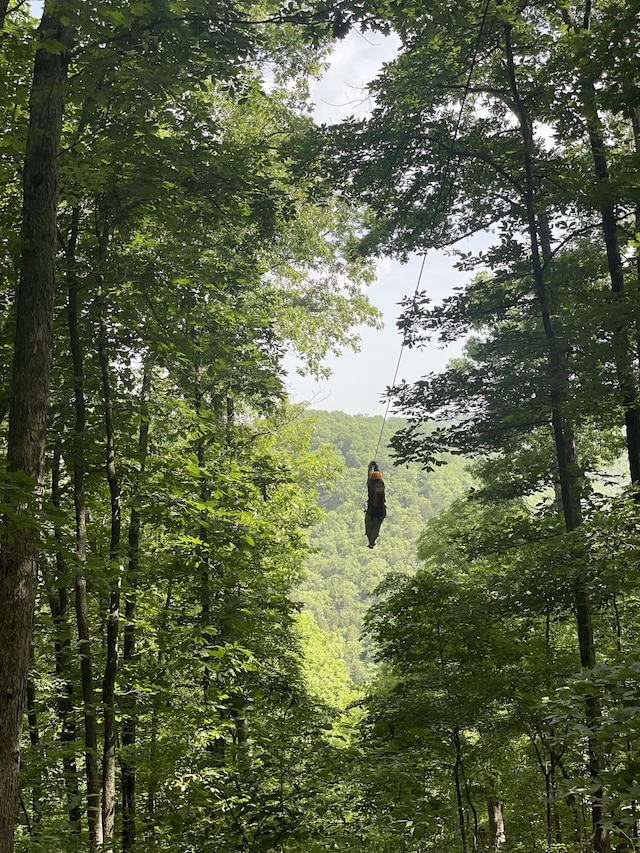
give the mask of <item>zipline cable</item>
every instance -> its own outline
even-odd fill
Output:
[[[475,42],[470,66],[463,92],[453,136],[448,150],[444,173],[439,188],[430,227],[430,231],[434,228],[443,198],[445,185],[449,183],[448,198],[450,196],[456,181],[459,165],[459,161],[456,157],[454,170],[449,181],[449,171],[453,157],[453,150],[459,134],[464,109],[470,89],[471,81],[477,58],[491,0],[485,0],[482,18]],[[376,460],[383,435],[391,404],[391,398],[389,395],[375,451],[372,458]],[[425,266],[427,255],[427,250],[422,254],[422,261],[412,299],[411,308],[415,306]],[[403,355],[407,342],[407,332],[405,328],[391,387],[395,387]]]
[[[391,396],[388,395],[386,407],[376,448],[372,458],[377,459],[378,452],[381,442],[384,430],[391,404]],[[406,331],[405,331],[399,353],[393,378],[391,387],[395,387],[400,368],[403,354],[406,344]],[[418,293],[426,261],[427,253],[423,253],[421,264],[413,297],[412,304],[415,305],[415,301]]]

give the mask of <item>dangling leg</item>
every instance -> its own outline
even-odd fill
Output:
[[[373,548],[379,535],[381,523],[381,519],[375,518],[367,513],[365,515],[365,531],[369,542],[368,547]]]

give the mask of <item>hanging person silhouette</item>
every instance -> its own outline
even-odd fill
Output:
[[[385,493],[385,485],[380,471],[376,461],[371,461],[368,467],[367,483],[368,499],[365,511],[365,530],[368,540],[368,547],[373,548],[379,535],[380,529],[382,522],[386,516]]]

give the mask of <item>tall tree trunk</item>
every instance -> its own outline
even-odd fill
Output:
[[[631,119],[634,137],[636,155],[640,156],[640,107],[634,105],[631,109]],[[635,205],[635,224],[636,240],[639,233],[640,235],[640,200]],[[640,248],[636,248],[636,288],[640,286]],[[638,329],[638,321],[636,321],[635,332],[635,339],[637,356],[640,361],[640,332]],[[640,448],[629,449],[629,453],[634,455],[640,457]],[[634,825],[635,834],[633,838],[637,837],[637,821]],[[640,493],[637,493],[635,498],[640,499]]]
[[[538,222],[535,201],[535,186],[532,163],[534,143],[529,114],[518,87],[511,37],[511,25],[505,24],[505,55],[516,113],[519,121],[523,143],[525,175],[525,203],[532,255],[533,277],[548,346],[552,424],[559,475],[563,514],[567,533],[578,529],[582,523],[580,503],[580,475],[572,433],[564,417],[568,386],[566,358],[552,323],[548,292],[539,245]],[[588,739],[589,773],[593,789],[592,800],[592,822],[595,853],[610,853],[609,832],[603,824],[605,815],[604,794],[600,781],[603,761],[597,741],[597,735],[600,725],[600,704],[596,696],[586,696],[585,701],[585,715],[590,734]],[[583,547],[577,546],[575,554],[574,601],[581,666],[591,670],[596,663],[593,625]],[[551,259],[544,258],[548,265]]]
[[[601,203],[599,209],[605,246],[611,289],[615,299],[621,300],[625,289],[623,266],[618,236],[617,219],[609,173],[603,126],[600,118],[598,96],[593,78],[584,75],[585,64],[582,56],[577,56],[580,77],[580,96],[582,103],[582,110],[592,155],[593,169],[600,188]],[[633,484],[640,485],[640,408],[638,404],[637,355],[634,364],[628,326],[625,322],[616,320],[613,330],[613,354],[617,377],[623,403],[630,477]],[[585,14],[582,24],[578,23],[568,6],[561,9],[562,18],[567,27],[578,33],[589,29],[589,15]]]
[[[467,775],[464,771],[463,765],[461,765],[464,787],[465,797],[473,818],[472,849],[474,851],[478,849],[478,842],[480,835],[480,830],[477,809],[473,801],[469,781]]]
[[[207,627],[210,623],[210,581],[211,569],[209,560],[207,543],[205,542],[199,547],[200,555],[200,602],[201,612],[200,616],[204,640],[211,645],[214,640]],[[204,435],[199,435],[196,445],[196,454],[199,468],[201,472],[199,479],[199,495],[202,502],[206,503],[209,498],[209,490],[206,472],[206,456]],[[194,401],[196,414],[200,419],[203,403],[203,394],[200,386],[201,376],[201,365],[197,362],[194,366]],[[207,695],[211,680],[211,675],[209,667],[204,665],[202,682],[203,690],[203,699],[205,703],[209,700]],[[206,508],[201,513],[202,522],[197,535],[205,539],[207,529]]]
[[[62,553],[62,534],[58,525],[55,525],[55,538],[59,545],[56,555],[56,577],[49,582],[49,603],[54,629],[55,669],[59,684],[56,700],[57,711],[61,726],[60,738],[62,747],[63,774],[64,778],[71,832],[73,836],[79,836],[81,829],[81,813],[75,752],[76,730],[73,699],[74,685],[71,670],[71,630],[69,622],[69,605],[66,581],[67,570]],[[60,451],[57,447],[53,455],[51,492],[52,504],[57,508],[61,508],[60,481]]]
[[[618,382],[623,400],[627,449],[631,482],[636,485],[640,485],[640,409],[638,405],[638,385],[636,376],[637,364],[635,370],[632,361],[632,351],[627,324],[617,321],[613,331],[613,347]],[[595,173],[602,187],[602,191],[606,194],[610,182],[603,130],[599,116],[596,91],[591,81],[584,85],[585,114]],[[604,203],[600,209],[603,235],[605,243],[611,290],[615,299],[622,299],[624,292],[624,274],[618,237],[616,214],[613,203]]]
[[[160,707],[163,700],[159,692],[156,692],[152,700],[153,706],[148,742],[149,746],[147,763],[150,769],[147,791],[146,806],[146,818],[149,826],[148,841],[149,849],[153,849],[156,844],[156,802],[161,780],[158,768],[158,735],[160,720]],[[163,640],[168,634],[169,612],[172,602],[173,581],[169,579],[164,605],[158,622],[157,631],[158,639]],[[159,682],[164,675],[164,654],[161,647],[157,653],[157,679]]]
[[[497,781],[493,777],[490,781],[490,793],[487,801],[488,819],[490,846],[491,851],[500,851],[504,846],[506,842],[506,837],[501,803],[497,795]]]
[[[100,284],[97,297],[99,313],[98,347],[102,378],[106,439],[106,472],[110,495],[111,528],[110,541],[110,571],[116,576],[112,579],[107,626],[106,664],[103,679],[102,697],[104,716],[103,772],[103,830],[105,839],[112,839],[115,834],[116,792],[116,763],[117,729],[115,692],[117,671],[120,610],[120,591],[122,572],[120,548],[121,544],[121,492],[115,453],[115,434],[113,418],[113,394],[107,350],[107,333],[103,292]],[[108,236],[105,231],[101,237],[101,254],[103,258]]]
[[[0,769],[0,850],[4,853],[12,852],[17,807],[20,745],[35,602],[38,564],[38,533],[33,523],[36,507],[42,497],[55,289],[56,219],[59,161],[67,59],[66,51],[54,52],[41,47],[36,52],[30,103],[30,115],[23,174],[22,247],[20,276],[16,300],[16,316],[7,455],[7,472],[25,475],[32,485],[16,498],[17,524],[4,517],[0,577]],[[46,2],[38,33],[39,40],[55,39],[65,46],[68,36],[57,16],[64,10],[58,4]]]
[[[506,839],[502,810],[502,806],[499,800],[490,798],[487,802],[490,848],[493,851],[500,851],[504,846]]]
[[[68,289],[68,323],[73,376],[75,420],[73,458],[73,490],[76,536],[76,558],[79,566],[84,566],[87,558],[87,540],[86,509],[84,493],[85,467],[84,437],[86,424],[86,406],[84,390],[84,377],[83,356],[78,325],[78,299],[79,283],[77,278],[75,249],[78,237],[80,212],[77,206],[72,213],[72,223],[66,251],[66,270]],[[85,766],[87,793],[87,817],[91,850],[99,849],[103,842],[100,792],[101,788],[98,766],[98,736],[89,622],[89,615],[86,576],[78,570],[75,580],[75,606],[79,645],[85,733]]]
[[[452,737],[455,750],[455,761],[453,770],[457,809],[462,853],[467,853],[467,841],[461,779],[461,768],[462,764],[461,751],[460,734],[457,725],[452,733]]]
[[[631,121],[633,130],[636,155],[640,155],[640,106],[635,105],[630,108],[631,114]],[[640,201],[637,201],[635,209],[635,224],[636,238],[640,231]],[[636,248],[636,276],[637,282],[640,282],[640,248]]]
[[[132,753],[136,740],[136,695],[134,691],[133,671],[136,660],[136,590],[140,559],[140,532],[141,524],[140,511],[134,499],[130,519],[128,541],[128,564],[124,635],[123,661],[128,681],[126,695],[122,700],[122,744],[123,750],[121,763],[122,813],[122,845],[123,853],[132,853],[136,845],[136,768]],[[144,474],[148,448],[149,418],[148,414],[151,385],[151,363],[146,360],[144,369],[141,396],[138,447],[140,466],[140,475]]]
[[[90,638],[87,589],[87,582],[85,576],[78,574],[75,580],[75,603],[81,667],[81,676],[84,711],[85,735],[85,761],[87,785],[87,816],[91,849],[96,850],[102,846],[103,840],[100,793],[100,779],[97,760],[98,748],[98,733]]]
[[[35,681],[29,676],[27,683],[27,715],[29,739],[34,759],[35,770],[32,786],[32,815],[30,835],[35,838],[40,834],[40,827],[42,820],[42,809],[43,799],[41,759],[39,746],[40,742],[37,715]],[[31,652],[31,660],[33,664],[33,646]]]
[[[553,827],[553,839],[558,846],[562,843],[562,830],[558,810],[558,793],[557,768],[561,757],[555,746],[556,740],[556,727],[552,723],[549,727],[549,736],[550,744],[548,749],[549,757],[548,772],[544,774],[547,788],[547,814],[548,846],[551,850],[552,836]],[[548,606],[545,615],[545,636],[546,680],[547,695],[550,695],[553,688],[553,655],[551,637],[551,614]]]

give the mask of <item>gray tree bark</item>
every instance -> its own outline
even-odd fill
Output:
[[[106,667],[104,672],[102,694],[104,718],[102,813],[104,839],[111,839],[115,836],[117,726],[115,692],[119,653],[120,591],[122,574],[121,545],[121,493],[119,476],[116,467],[115,434],[113,418],[113,394],[107,350],[107,331],[101,287],[98,293],[99,322],[98,347],[102,378],[105,418],[106,448],[106,472],[110,495],[111,515],[110,560],[111,571],[115,571],[115,576],[112,580],[107,625]],[[107,233],[101,246],[101,257],[105,256]]]
[[[78,301],[79,285],[76,269],[75,249],[79,231],[79,207],[73,211],[66,255],[67,269],[69,342],[72,361],[75,417],[73,453],[73,490],[75,517],[76,551],[78,566],[82,568],[87,558],[87,538],[86,509],[84,492],[85,466],[84,436],[86,424],[86,407],[84,387],[84,361],[79,332],[78,316],[79,312]],[[98,736],[89,621],[86,579],[81,568],[76,572],[75,585],[75,606],[80,658],[85,734],[85,759],[87,818],[91,850],[99,849],[103,843],[101,808],[101,787],[98,766]]]
[[[122,744],[124,753],[121,760],[122,820],[122,845],[123,853],[133,853],[136,846],[136,766],[131,754],[136,742],[137,732],[137,700],[133,685],[133,678],[130,672],[127,694],[122,700],[123,717],[122,728]],[[140,559],[140,537],[141,521],[140,510],[134,503],[131,510],[128,541],[128,591],[126,595],[123,660],[125,665],[133,669],[137,659],[136,644],[136,590]],[[148,411],[151,388],[151,367],[148,361],[144,369],[141,397],[138,448],[140,459],[140,475],[144,474],[148,449],[149,425]]]
[[[567,532],[577,530],[582,524],[580,500],[580,473],[571,424],[565,416],[568,391],[568,375],[564,348],[556,335],[550,307],[550,303],[544,268],[550,261],[543,241],[541,254],[534,178],[532,169],[534,144],[529,113],[519,91],[511,38],[511,24],[505,26],[505,58],[524,147],[525,187],[525,203],[532,255],[533,276],[544,329],[548,344],[548,356],[550,387],[551,417],[560,485],[562,511]],[[588,737],[589,775],[593,786],[592,807],[593,844],[595,853],[610,853],[610,837],[603,820],[606,814],[603,789],[599,780],[604,760],[597,742],[597,734],[600,724],[600,705],[597,696],[586,696],[585,701],[585,718],[592,734]],[[590,670],[596,663],[593,624],[588,582],[584,568],[586,556],[581,546],[575,552],[574,602],[581,666]]]
[[[0,578],[0,778],[0,850],[4,853],[12,852],[17,804],[20,747],[35,602],[38,565],[37,509],[42,496],[55,288],[56,214],[58,195],[58,177],[67,59],[66,52],[51,53],[41,47],[36,52],[30,102],[30,115],[23,174],[22,249],[20,276],[16,300],[16,323],[10,405],[7,465],[9,474],[17,474],[23,487],[12,492],[16,520],[5,517],[3,521]],[[38,33],[40,39],[54,38],[64,45],[69,37],[46,2]],[[60,15],[63,11],[58,4],[55,14]]]

